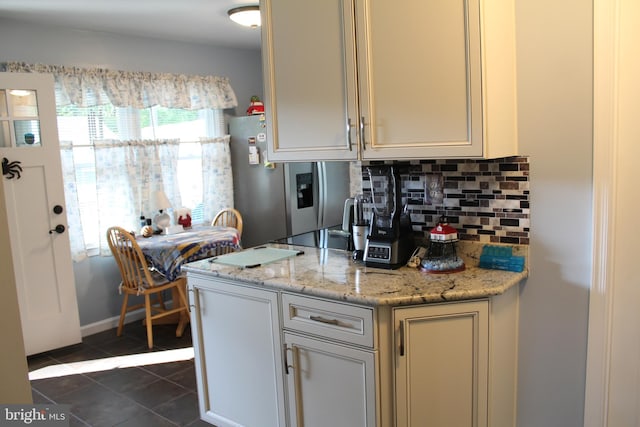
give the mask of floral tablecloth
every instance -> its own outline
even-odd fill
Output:
[[[241,249],[239,233],[235,228],[214,226],[198,226],[173,235],[157,235],[147,238],[138,236],[137,241],[149,264],[169,280],[175,280],[181,273],[181,266],[185,263],[211,257],[222,253],[223,248]]]

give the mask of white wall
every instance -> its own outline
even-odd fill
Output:
[[[262,96],[262,81],[260,50],[220,48],[204,45],[190,44],[58,28],[29,24],[0,18],[0,62],[13,61],[87,67],[99,67],[112,69],[225,76],[229,78],[238,99],[238,107],[225,112],[234,115],[244,115],[251,96],[256,94]],[[80,321],[83,326],[119,315],[119,309],[122,300],[116,289],[121,279],[116,266],[111,257],[93,257],[88,260],[74,265],[74,269],[79,306]]]
[[[8,222],[5,202],[4,185],[4,176],[0,180],[0,272],[0,289],[2,289],[2,298],[0,298],[0,321],[3,327],[2,336],[2,362],[0,366],[0,377],[2,381],[0,385],[0,403],[5,404],[23,404],[32,403],[32,398],[30,384],[28,380],[28,373],[19,311],[14,269],[8,230]]]
[[[592,114],[592,2],[588,0],[517,0],[516,4],[517,28],[519,135],[522,153],[530,156],[531,220],[530,277],[522,290],[521,302],[518,404],[518,427],[582,427],[583,419],[589,288],[591,267]]]

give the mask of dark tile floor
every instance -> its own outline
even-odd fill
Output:
[[[31,384],[34,403],[70,404],[71,426],[129,426],[142,427],[185,426],[194,427],[211,425],[199,420],[194,362],[190,360],[150,364],[32,380]],[[175,337],[175,325],[154,325],[154,349],[149,351],[146,342],[146,329],[138,321],[125,326],[122,337],[117,337],[114,329],[86,337],[79,344],[28,357],[29,372],[48,366],[134,354],[147,354],[159,351],[191,347],[191,335],[188,326],[182,338]]]

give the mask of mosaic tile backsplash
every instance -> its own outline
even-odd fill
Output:
[[[510,157],[501,159],[483,160],[425,160],[405,162],[366,162],[354,164],[352,171],[352,194],[362,191],[366,198],[371,196],[367,166],[376,166],[382,164],[394,164],[400,173],[402,188],[402,201],[410,215],[413,229],[417,238],[427,240],[431,229],[435,226],[442,215],[447,215],[450,225],[457,229],[461,240],[474,241],[484,243],[529,244],[530,220],[529,189],[529,157]]]

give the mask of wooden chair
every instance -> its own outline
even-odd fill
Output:
[[[238,231],[240,239],[241,238],[243,227],[243,221],[242,216],[239,211],[233,208],[225,208],[218,212],[214,218],[211,225],[214,226],[222,226],[236,228]]]
[[[146,312],[146,322],[148,346],[151,350],[153,344],[152,321],[171,315],[180,315],[180,321],[177,336],[181,336],[183,322],[188,321],[189,307],[186,297],[186,278],[180,277],[174,281],[170,282],[160,274],[151,270],[135,238],[131,233],[120,227],[112,227],[107,230],[108,244],[120,270],[122,281],[120,285],[120,290],[124,296],[117,332],[117,336],[121,336],[126,313],[130,311],[144,307]],[[174,308],[166,309],[162,296],[162,292],[170,288],[174,296],[173,303]],[[128,295],[144,296],[144,303],[128,306]],[[156,303],[151,302],[151,295],[156,295]]]

